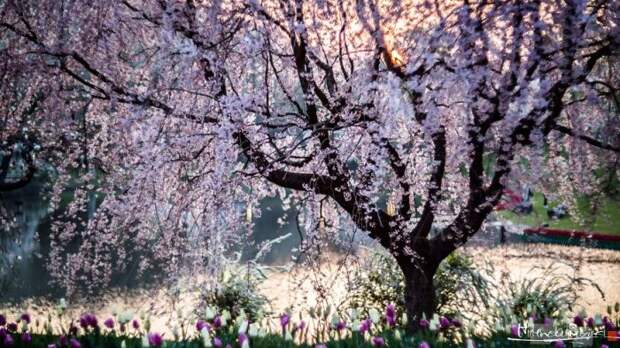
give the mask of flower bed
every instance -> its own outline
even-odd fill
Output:
[[[149,317],[135,318],[127,312],[101,321],[92,314],[85,314],[76,320],[66,319],[57,327],[52,327],[49,320],[32,319],[26,312],[13,321],[0,314],[0,347],[101,348],[200,348],[204,347],[233,348],[268,347],[416,347],[420,348],[461,346],[470,347],[516,347],[529,346],[528,330],[536,327],[565,332],[572,332],[580,337],[595,336],[590,339],[594,347],[611,347],[620,343],[620,339],[615,340],[616,330],[620,322],[620,304],[616,304],[614,310],[609,306],[607,316],[598,315],[587,317],[583,313],[562,320],[538,319],[533,315],[527,321],[506,323],[498,321],[494,330],[485,334],[476,331],[472,324],[465,328],[458,319],[436,316],[420,319],[418,323],[421,329],[414,336],[405,334],[406,316],[397,314],[394,305],[388,305],[383,313],[370,309],[367,316],[359,316],[363,311],[348,309],[346,317],[326,312],[313,313],[309,318],[295,321],[287,313],[275,318],[275,327],[267,322],[250,322],[243,312],[234,319],[227,310],[219,311],[215,308],[208,308],[189,326],[185,320],[174,326],[172,338],[150,331]],[[546,344],[558,348],[567,346],[563,339],[547,339]]]

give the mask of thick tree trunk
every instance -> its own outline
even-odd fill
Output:
[[[398,262],[403,272],[405,284],[405,292],[404,296],[407,318],[408,318],[407,329],[410,333],[416,332],[420,327],[420,320],[423,316],[430,320],[437,307],[435,289],[433,282],[434,275],[437,269],[437,265],[431,264],[425,260],[418,262]]]

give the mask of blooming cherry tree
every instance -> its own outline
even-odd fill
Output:
[[[589,0],[463,2],[362,0],[354,1],[243,1],[151,0],[53,1],[7,0],[0,5],[2,100],[0,189],[7,190],[27,183],[36,171],[51,165],[56,175],[50,192],[53,210],[60,207],[61,194],[71,186],[72,200],[54,226],[50,269],[66,286],[83,279],[107,281],[133,257],[128,245],[140,252],[143,269],[158,259],[172,272],[182,267],[217,269],[220,254],[245,240],[259,199],[278,195],[287,206],[300,205],[305,236],[301,248],[306,251],[329,231],[360,229],[394,255],[405,276],[407,313],[411,319],[435,310],[433,275],[442,260],[473,236],[480,228],[510,182],[528,183],[563,193],[594,192],[600,187],[601,171],[618,174],[618,63],[620,2]],[[79,217],[94,203],[99,208],[87,218]],[[8,181],[8,171],[23,173]],[[415,331],[419,321],[410,319],[410,328]]]

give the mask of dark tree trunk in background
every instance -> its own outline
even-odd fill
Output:
[[[398,263],[403,273],[405,286],[404,302],[408,321],[406,330],[412,333],[417,331],[420,327],[419,324],[424,315],[428,321],[430,320],[437,307],[435,288],[433,283],[433,279],[438,267],[438,263],[434,261],[430,261],[425,258],[417,259],[413,262],[410,257],[408,260],[400,259]]]

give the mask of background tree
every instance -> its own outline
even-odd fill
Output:
[[[433,277],[441,261],[478,231],[510,181],[540,183],[559,192],[596,190],[597,169],[618,171],[618,59],[620,2],[614,1],[504,1],[442,4],[436,1],[170,1],[22,1],[8,0],[2,3],[0,22],[3,55],[9,59],[2,69],[9,82],[19,69],[29,67],[25,90],[46,95],[35,123],[38,132],[55,135],[76,126],[66,110],[88,107],[82,121],[87,130],[82,152],[67,150],[50,194],[55,203],[69,180],[81,181],[65,216],[87,206],[88,191],[105,197],[93,219],[55,225],[51,269],[70,288],[76,280],[108,281],[114,269],[123,269],[131,255],[124,247],[130,241],[165,261],[171,273],[182,267],[217,267],[219,255],[245,239],[246,220],[261,197],[278,195],[288,204],[303,204],[302,224],[306,232],[301,250],[311,251],[323,239],[319,231],[359,228],[393,254],[406,278],[405,304],[410,318],[432,313],[435,307]],[[7,113],[1,126],[3,142],[20,131],[14,114]],[[61,250],[78,237],[81,247],[65,256]],[[106,175],[98,177],[88,164],[94,162]],[[410,320],[410,329],[415,330],[418,321]],[[44,81],[47,90],[34,81]]]

